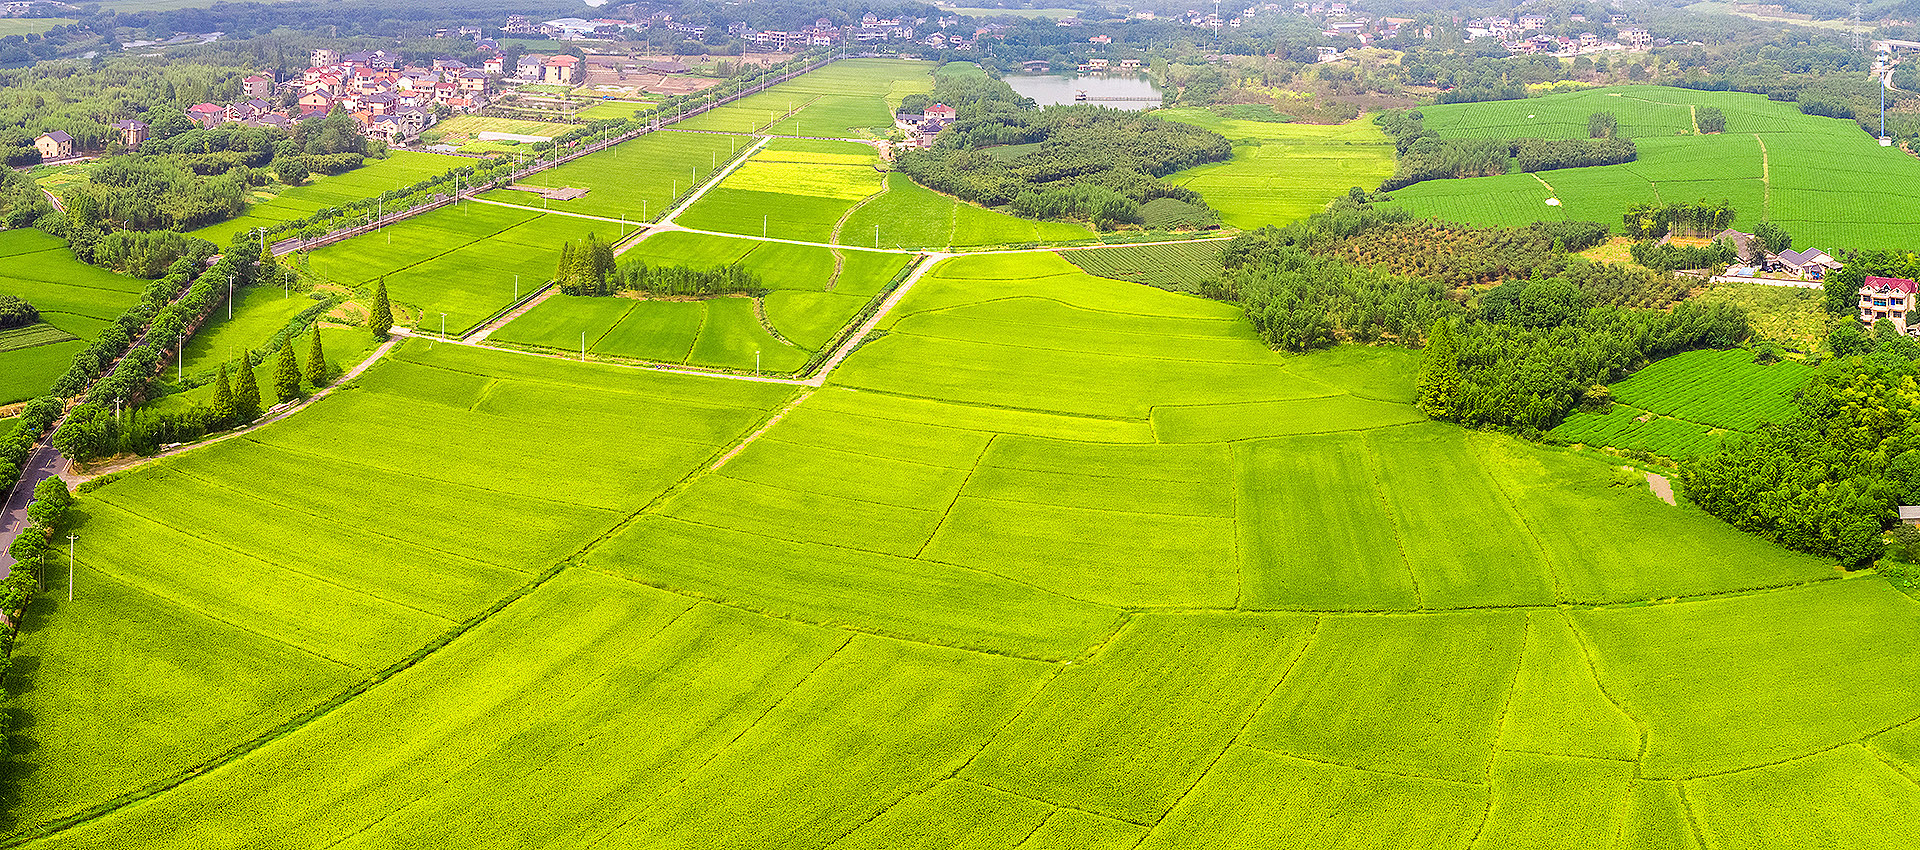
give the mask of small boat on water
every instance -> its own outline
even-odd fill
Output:
[[[1077,90],[1074,98],[1075,102],[1085,102],[1089,100],[1088,95],[1086,90]]]

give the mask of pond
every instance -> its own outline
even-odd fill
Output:
[[[1145,75],[1123,74],[1073,75],[1033,75],[1009,74],[1004,79],[1017,93],[1032,98],[1042,106],[1075,103],[1077,93],[1085,92],[1089,103],[1127,110],[1141,110],[1158,107],[1162,100],[1161,90]]]

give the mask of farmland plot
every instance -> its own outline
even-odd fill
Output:
[[[1609,110],[1619,117],[1622,135],[1637,142],[1638,160],[1623,164],[1459,180],[1428,181],[1393,192],[1394,202],[1418,215],[1432,215],[1473,224],[1514,226],[1563,219],[1618,223],[1627,205],[1659,201],[1731,200],[1738,214],[1733,227],[1750,231],[1759,221],[1770,220],[1794,234],[1797,248],[1899,248],[1920,220],[1920,163],[1892,148],[1881,148],[1852,122],[1800,114],[1792,104],[1767,100],[1761,95],[1648,86],[1619,86],[1515,101],[1441,105],[1423,109],[1425,126],[1449,138],[1585,138],[1587,116]],[[1728,119],[1726,133],[1699,136],[1691,118],[1697,106],[1718,106]],[[1856,201],[1867,195],[1886,202],[1868,209]]]
[[[115,274],[76,261],[61,240],[33,229],[0,230],[0,294],[24,298],[39,311],[42,323],[27,329],[8,331],[0,340],[0,406],[44,394],[68,368],[74,355],[85,349],[108,324],[136,302],[148,282]]]
[[[789,372],[799,368],[841,333],[842,328],[901,273],[910,259],[899,255],[849,251],[839,258],[827,247],[772,243],[685,232],[664,232],[642,241],[624,255],[623,261],[700,268],[738,263],[758,275],[768,292],[757,307],[751,298],[723,297],[697,301],[553,296],[492,334],[492,340],[571,352],[721,368]],[[754,311],[763,310],[767,321],[782,338],[771,335]]]
[[[965,203],[921,186],[900,172],[886,174],[886,191],[870,198],[854,209],[841,231],[841,243],[908,249],[1072,242],[1094,239],[1094,233],[1074,222],[1032,221]]]
[[[393,151],[384,159],[370,161],[358,169],[337,175],[311,175],[309,183],[284,189],[277,194],[252,200],[241,216],[194,230],[191,235],[224,245],[234,237],[259,227],[271,227],[285,222],[308,218],[320,210],[379,195],[471,164],[471,160],[457,156],[406,151]]]
[[[1571,441],[1643,450],[1681,459],[1710,451],[1728,434],[1750,433],[1766,422],[1782,422],[1794,415],[1793,393],[1812,378],[1812,369],[1791,360],[1767,365],[1754,363],[1750,351],[1736,350],[1689,352],[1658,360],[1611,387],[1619,403],[1606,413],[1577,412],[1551,431],[1552,436]]]
[[[552,188],[570,187],[589,190],[583,197],[562,201],[547,200],[532,191],[496,190],[484,193],[484,199],[536,209],[570,212],[635,222],[649,221],[665,213],[674,202],[736,158],[738,152],[750,146],[752,139],[739,136],[664,131],[647,134],[528,177],[522,185]]]
[[[1226,162],[1203,165],[1169,175],[1168,181],[1199,192],[1220,215],[1222,223],[1246,229],[1298,220],[1325,209],[1327,203],[1356,186],[1371,190],[1394,171],[1394,149],[1391,140],[1366,115],[1344,125],[1326,126],[1225,119],[1207,110],[1188,109],[1157,110],[1154,114],[1214,131],[1234,141],[1232,158]]]
[[[1910,832],[1920,605],[1872,575],[1851,578],[1614,480],[1605,460],[1436,424],[1356,423],[1349,432],[1303,435],[1325,411],[1211,418],[1187,412],[1345,398],[1408,409],[1416,354],[1364,348],[1290,357],[1266,350],[1231,307],[1085,273],[1046,253],[952,259],[919,282],[886,328],[816,390],[671,375],[413,342],[346,391],[279,425],[133,473],[84,497],[78,596],[37,600],[8,684],[29,725],[13,837],[94,804],[99,812],[27,847],[416,847],[722,846],[765,835],[789,847],[1671,847],[1776,845],[1903,846]],[[114,796],[161,780],[178,784],[122,805]],[[215,755],[281,722],[286,727],[215,762]]]
[[[313,251],[310,262],[312,271],[333,282],[356,287],[369,287],[385,276],[391,299],[419,310],[418,326],[422,331],[441,332],[440,313],[446,313],[444,328],[449,335],[460,335],[513,303],[515,293],[527,295],[552,278],[561,245],[596,231],[610,240],[619,234],[620,225],[485,204],[468,203],[443,208]]]

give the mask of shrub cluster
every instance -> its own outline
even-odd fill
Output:
[[[25,300],[16,296],[0,294],[0,329],[23,327],[37,323],[39,319],[38,310]]]

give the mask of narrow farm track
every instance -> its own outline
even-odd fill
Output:
[[[1767,220],[1771,211],[1771,191],[1769,153],[1761,134],[1755,132],[1754,137],[1760,148],[1762,160],[1763,207],[1762,214],[1762,220]]]
[[[466,199],[470,202],[521,210],[526,210],[548,214],[574,218],[601,221],[637,228],[644,228],[647,223],[642,221],[637,221],[545,208],[538,208],[488,199],[474,197]]]
[[[479,342],[483,342],[496,330],[533,309],[550,298],[559,290],[556,286],[548,285],[536,296],[520,306],[464,336],[463,339]]]

